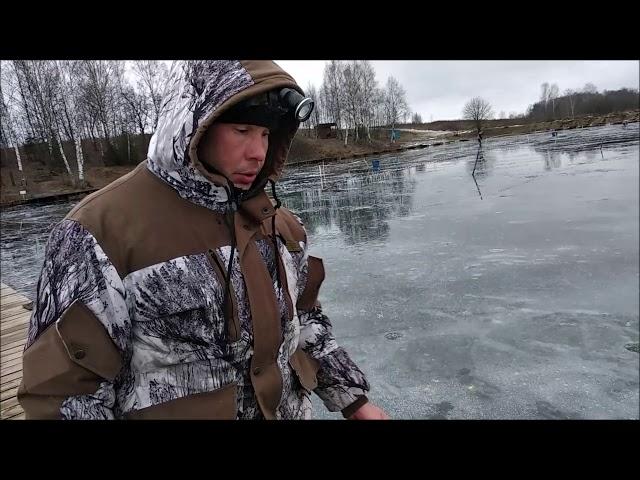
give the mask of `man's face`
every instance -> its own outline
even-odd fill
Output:
[[[201,161],[215,169],[229,179],[237,188],[245,190],[249,188],[264,165],[268,147],[269,130],[264,127],[253,125],[225,123],[214,123],[207,131],[198,148],[198,154]]]

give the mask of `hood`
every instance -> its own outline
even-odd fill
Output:
[[[155,132],[150,141],[147,158],[147,166],[152,172],[172,186],[183,198],[208,208],[219,209],[219,204],[227,201],[227,188],[231,187],[230,182],[222,175],[209,172],[197,158],[197,147],[208,127],[228,108],[247,98],[272,89],[286,87],[293,88],[304,94],[293,78],[272,61],[212,60],[175,61],[172,66],[163,96],[163,109]],[[266,161],[247,196],[263,188],[268,179],[276,181],[282,173],[292,140],[299,125],[294,119],[283,123],[278,130],[270,135]]]

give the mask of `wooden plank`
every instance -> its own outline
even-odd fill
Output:
[[[22,378],[22,372],[20,369],[20,371],[1,377],[0,378],[0,382],[4,385],[16,379],[20,381]]]
[[[31,315],[31,311],[25,309],[20,305],[14,307],[5,309],[3,308],[0,315],[0,321],[4,323],[5,320],[18,315]]]
[[[18,345],[18,346],[4,350],[3,350],[1,354],[1,358],[4,359],[6,355],[7,357],[16,354],[22,355],[24,349],[24,345]]]
[[[2,331],[1,336],[3,339],[9,335],[23,329],[27,329],[29,325],[27,324],[29,323],[21,322],[20,323],[6,327],[2,326]]]
[[[30,320],[30,314],[26,314],[21,312],[3,318],[0,324],[0,327],[6,327],[16,323],[23,323],[28,324]]]
[[[29,326],[29,318],[18,318],[12,321],[4,323],[0,326],[0,330],[1,334],[8,333],[10,329],[14,329],[17,327],[22,327],[24,328]]]
[[[6,400],[10,398],[16,397],[17,395],[18,386],[16,386],[1,392],[0,393],[0,401]]]
[[[25,419],[25,414],[17,398],[17,393],[22,377],[22,352],[26,343],[26,338],[28,331],[28,321],[31,312],[21,306],[29,301],[9,287],[2,283],[1,315],[2,320],[0,342],[1,349],[0,362],[0,419]]]
[[[3,382],[5,377],[16,372],[22,372],[22,363],[21,363],[17,365],[13,365],[6,368],[3,368],[0,372],[0,380],[1,378]]]
[[[5,359],[9,359],[12,358],[17,355],[21,355],[23,347],[21,349],[21,346],[16,346],[15,348],[3,350],[0,355],[1,360],[4,361]]]
[[[27,337],[27,333],[28,329],[26,327],[22,330],[2,335],[2,339],[3,343],[6,342],[10,343],[13,342],[18,341]]]
[[[10,327],[3,331],[1,336],[3,340],[8,339],[10,339],[12,335],[14,335],[19,332],[24,332],[28,331],[28,324],[21,324]],[[26,332],[25,335],[26,337]]]
[[[25,303],[31,301],[27,297],[8,286],[4,284],[1,284],[2,286],[0,293],[0,304],[4,304],[8,299],[12,299],[16,300],[18,299],[22,300],[26,300]]]
[[[0,358],[0,364],[4,364],[9,361],[22,357],[22,350],[19,348],[14,351],[10,353],[3,353]]]
[[[23,297],[16,295],[15,296],[5,297],[11,300],[4,299],[0,304],[0,309],[5,310],[12,308],[19,307],[23,307],[24,304],[29,303],[29,300]]]
[[[6,345],[7,346],[3,345],[2,354],[14,348],[19,348],[24,349],[26,345],[26,339],[23,339],[23,340]]]
[[[30,310],[24,308],[24,304],[29,303],[24,301],[15,301],[10,303],[2,303],[0,307],[3,318],[8,315],[15,311],[25,311],[30,312]]]
[[[24,303],[29,303],[27,302],[22,302],[23,301],[24,297],[23,296],[16,293],[11,294],[0,297],[0,307],[4,307],[7,305],[17,302],[21,302],[23,303],[19,303],[22,305]]]
[[[5,360],[6,359],[3,359],[1,364],[0,365],[0,372],[1,372],[10,367],[15,365],[22,364],[22,356],[14,358]]]
[[[4,354],[2,357],[0,364],[2,367],[3,368],[4,368],[6,364],[7,367],[9,363],[12,363],[21,358],[22,358],[22,355],[18,354],[18,356],[10,358],[4,358]]]
[[[3,303],[0,306],[2,317],[4,317],[8,315],[14,311],[23,311],[32,312],[23,306],[29,302],[24,302],[24,298],[22,301],[16,301],[9,303]]]
[[[26,310],[21,307],[15,307],[14,309],[8,310],[2,312],[2,316],[0,319],[0,323],[3,327],[7,323],[22,319],[26,317],[27,319],[31,316],[31,312]]]
[[[3,323],[0,325],[0,329],[3,329],[3,334],[5,330],[19,326],[28,327],[30,322],[28,317],[24,318],[16,317],[18,318],[16,318],[10,322]],[[4,336],[4,334],[0,335],[0,342]]]
[[[0,410],[4,411],[5,410],[19,404],[18,400],[16,396],[12,397],[2,401],[0,401]]]
[[[28,325],[26,324],[17,324],[19,325],[12,326],[1,330],[1,334],[3,338],[9,338],[10,335],[19,332],[24,332],[25,336],[28,329]]]
[[[10,360],[14,360],[12,359],[22,357],[22,351],[19,346],[18,348],[16,348],[11,351],[2,352],[2,356],[0,357],[2,360],[1,364],[2,363],[8,362]]]
[[[5,320],[18,315],[31,315],[32,311],[26,309],[21,305],[17,305],[19,306],[14,306],[6,309],[3,307],[1,314],[0,322],[4,323]]]
[[[17,315],[15,316],[4,321],[4,319],[0,325],[0,329],[5,330],[12,328],[16,326],[28,326],[29,322],[29,316],[21,316]]]
[[[20,300],[26,297],[14,291],[5,295],[4,292],[0,298],[0,304],[2,304],[16,300]]]
[[[15,322],[16,320],[20,320],[28,322],[31,314],[27,314],[23,311],[15,311],[3,316],[0,320],[0,326],[4,326],[11,322]]]
[[[0,411],[0,418],[5,419],[18,415],[23,412],[23,411],[22,407],[18,404],[8,408],[5,410]]]
[[[8,350],[18,347],[20,347],[24,348],[27,342],[27,338],[25,336],[25,338],[10,342],[3,339],[0,345],[0,349],[3,353]]]
[[[22,364],[22,358],[16,358],[14,359],[8,360],[3,362],[0,366],[0,375],[4,374],[6,372],[11,368],[16,366],[17,365],[21,366]]]
[[[8,291],[17,292],[17,290],[16,290],[12,287],[3,283],[1,284],[0,284],[2,287],[2,291]]]
[[[3,339],[9,337],[9,335],[14,334],[17,332],[25,332],[25,337],[28,330],[28,325],[26,324],[17,324],[19,325],[12,326],[5,329],[2,329],[1,335]]]
[[[17,358],[22,358],[23,356],[23,351],[22,347],[17,347],[17,348],[13,350],[8,353],[2,352],[2,356],[0,358],[0,364],[4,364],[6,362],[13,360]]]
[[[3,381],[2,384],[0,388],[0,393],[10,390],[13,388],[18,388],[21,382],[22,378],[22,376],[19,377],[14,379],[10,381],[6,382]]]
[[[0,325],[0,328],[4,330],[5,329],[22,325],[22,326],[27,327],[29,326],[29,317],[25,317],[21,318],[17,317],[15,318],[9,322],[2,322],[2,325]]]
[[[3,305],[16,302],[29,303],[32,301],[23,295],[20,294],[15,291],[11,293],[4,293],[0,298],[0,305]]]
[[[10,328],[17,325],[23,325],[28,326],[30,322],[30,317],[28,316],[17,316],[15,317],[6,321],[7,322],[3,321],[0,325],[0,328],[4,328],[5,329]]]
[[[16,415],[5,418],[5,420],[25,420],[25,413],[23,412]]]
[[[2,318],[0,322],[0,327],[8,327],[11,323],[19,322],[28,324],[31,316],[22,312],[17,312]]]

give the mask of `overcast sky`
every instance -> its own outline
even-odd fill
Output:
[[[595,84],[599,91],[618,89],[624,87],[638,89],[640,80],[640,61],[463,61],[371,61],[379,86],[385,86],[388,76],[393,75],[405,89],[410,109],[420,114],[425,122],[433,120],[460,119],[465,102],[477,95],[490,102],[496,115],[503,111],[507,116],[510,112],[525,113],[528,106],[539,100],[542,82],[556,83],[562,93],[567,89],[581,89],[588,82]],[[325,61],[311,61],[275,60],[279,65],[291,74],[305,90],[310,83],[319,88],[322,82]]]

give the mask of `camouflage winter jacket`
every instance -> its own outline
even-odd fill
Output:
[[[267,419],[309,418],[311,413],[310,392],[318,394],[328,409],[347,415],[367,401],[368,380],[334,339],[329,319],[323,314],[316,297],[324,276],[322,260],[307,255],[307,236],[299,219],[284,208],[277,208],[264,191],[266,180],[278,180],[298,124],[293,120],[271,134],[265,165],[254,185],[261,186],[240,203],[225,178],[206,169],[197,157],[197,146],[208,126],[224,111],[242,99],[278,87],[300,88],[288,74],[269,61],[175,61],[164,96],[166,105],[150,144],[147,160],[130,173],[83,200],[51,231],[23,359],[23,379],[17,396],[28,418],[96,419],[130,418]]]

